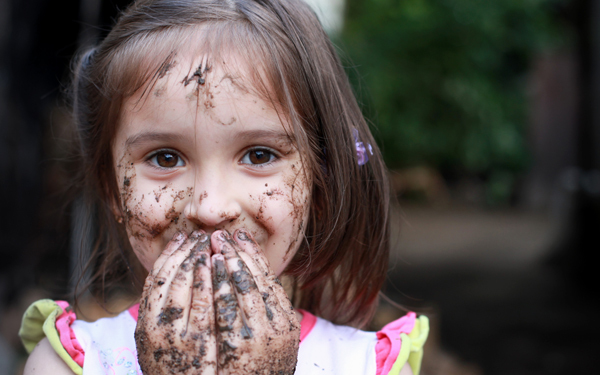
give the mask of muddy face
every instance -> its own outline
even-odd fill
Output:
[[[305,175],[299,152],[290,141],[285,129],[285,116],[249,90],[244,68],[235,64],[235,58],[227,62],[227,70],[204,57],[176,55],[175,60],[160,77],[149,94],[143,97],[135,96],[126,101],[113,147],[124,222],[133,250],[148,271],[178,229],[189,233],[196,229],[203,229],[209,234],[218,229],[233,230],[244,227],[252,234],[265,253],[275,273],[279,276],[302,242],[310,203],[310,176]]]

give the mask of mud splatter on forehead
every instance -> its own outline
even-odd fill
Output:
[[[185,76],[181,83],[185,86],[188,86],[194,79],[198,85],[204,85],[206,81],[205,77],[205,73],[211,70],[207,63],[204,63],[204,67],[202,61],[193,74]]]
[[[172,68],[176,66],[177,62],[175,59],[175,53],[173,53],[166,58],[161,65],[158,71],[158,79],[161,79],[167,75],[171,69]]]
[[[115,49],[107,74],[110,91],[123,95],[125,99],[137,93],[142,100],[150,92],[158,93],[154,88],[158,82],[169,75],[182,59],[204,56],[199,63],[190,67],[188,74],[180,78],[186,86],[193,82],[203,86],[206,81],[205,73],[210,70],[212,64],[217,63],[234,76],[244,76],[245,81],[262,96],[269,97],[263,88],[275,86],[269,82],[266,74],[258,73],[269,69],[260,39],[253,36],[251,30],[234,22],[217,22],[200,25],[159,29],[134,36]]]

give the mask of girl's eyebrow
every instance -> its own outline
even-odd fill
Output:
[[[270,139],[281,142],[282,141],[288,143],[292,141],[290,134],[282,130],[275,130],[257,129],[255,130],[246,130],[238,132],[234,137],[237,141],[251,141],[259,139]]]
[[[184,135],[178,133],[158,132],[142,132],[128,137],[125,143],[126,148],[130,148],[141,144],[153,142],[173,142],[173,143],[186,141],[187,137],[183,136]]]

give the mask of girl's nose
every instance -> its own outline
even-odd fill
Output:
[[[202,229],[207,230],[216,229],[220,229],[227,223],[238,218],[242,212],[240,203],[231,184],[223,178],[219,178],[215,173],[209,177],[199,178],[195,185],[193,195],[188,202],[184,212],[187,219],[196,224]]]

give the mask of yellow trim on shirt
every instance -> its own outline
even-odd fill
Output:
[[[77,364],[71,357],[61,343],[59,334],[56,328],[56,318],[63,313],[63,309],[54,301],[49,299],[44,299],[33,303],[26,311],[23,317],[19,335],[27,352],[31,353],[37,344],[45,337],[47,337],[52,347],[59,356],[69,367],[75,374],[82,375],[82,367]]]
[[[410,365],[414,375],[419,375],[423,354],[423,347],[429,332],[429,322],[427,317],[423,316],[419,316],[415,322],[414,328],[409,334],[401,333],[400,336],[402,343],[398,356],[388,375],[398,375],[406,363]]]

